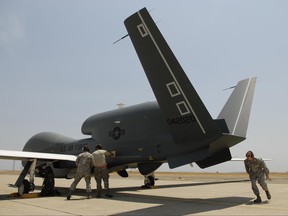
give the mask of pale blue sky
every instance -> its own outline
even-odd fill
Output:
[[[75,1],[71,0],[51,1],[28,1],[0,0],[0,149],[22,150],[23,146],[30,137],[39,132],[46,131],[56,132],[74,138],[86,138],[81,132],[81,126],[85,119],[94,114],[116,108],[117,103],[122,102],[127,106],[156,100],[132,45],[129,37],[114,45],[112,43],[127,33],[123,23],[124,19],[143,7],[147,7],[165,38],[213,117],[216,118],[231,92],[221,90],[234,85],[240,80],[252,76],[258,77],[248,131],[247,140],[231,149],[233,156],[244,157],[247,150],[253,150],[256,156],[275,159],[267,164],[271,171],[284,172],[288,171],[287,146],[286,132],[288,119],[287,115],[288,71],[288,1],[243,0],[239,1],[222,0],[200,1],[185,0],[179,1],[135,1],[131,0],[121,1]],[[203,170],[213,172],[244,171],[243,162],[229,162]],[[12,168],[12,162],[0,161],[0,169]],[[196,164],[194,168],[186,166],[176,170],[199,171]]]

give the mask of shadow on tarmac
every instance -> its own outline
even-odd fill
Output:
[[[142,209],[138,209],[133,211],[124,212],[119,214],[114,215],[183,215],[201,213],[218,210],[229,208],[235,206],[242,205],[251,200],[251,198],[245,197],[224,197],[218,198],[200,199],[192,199],[171,197],[155,196],[148,196],[144,197],[140,195],[123,194],[114,199],[124,200],[130,202],[136,202],[143,203],[143,202],[151,204],[155,204],[155,206],[150,207]]]
[[[252,197],[242,197],[238,196],[228,197],[221,197],[205,199],[197,198],[183,198],[180,193],[178,197],[170,197],[158,195],[149,195],[141,193],[137,194],[132,194],[129,192],[136,192],[142,190],[151,190],[149,189],[144,189],[140,187],[123,187],[119,188],[110,188],[111,192],[114,196],[112,199],[114,201],[121,201],[130,202],[133,206],[133,203],[145,203],[153,206],[144,208],[131,211],[126,211],[122,209],[121,213],[116,214],[119,215],[183,215],[199,213],[212,211],[219,210],[245,204],[250,204]],[[187,187],[194,187],[206,185],[211,185],[232,183],[243,182],[248,180],[232,180],[227,181],[219,181],[215,182],[195,183],[174,184],[166,185],[161,185],[157,188],[152,190],[162,189],[164,188]],[[86,199],[86,193],[85,189],[76,189],[73,193],[70,202],[82,200]],[[68,187],[55,187],[61,193],[61,197],[65,200],[68,191]],[[6,194],[0,196],[0,200],[8,200],[19,199],[19,197],[12,197]],[[40,191],[42,187],[36,186],[35,190]],[[105,198],[104,195],[102,199],[110,200],[111,198]],[[97,200],[94,196],[93,199],[97,202],[98,198]],[[95,194],[95,190],[93,190],[94,194]]]
[[[116,192],[114,200],[124,201],[133,203],[147,203],[157,205],[152,207],[126,212],[121,213],[116,215],[183,215],[199,213],[217,210],[228,208],[249,203],[251,201],[251,197],[231,197],[211,198],[207,199],[187,198],[182,198],[180,193],[179,197],[155,196],[139,194],[130,194],[126,192],[139,190],[139,187],[130,187],[128,188],[115,188],[114,191]],[[198,183],[172,184],[168,185],[163,185],[159,186],[159,189],[167,188],[199,186],[208,185],[224,184],[231,183],[244,182],[248,180],[232,180],[227,181]]]

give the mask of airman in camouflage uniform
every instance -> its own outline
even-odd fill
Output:
[[[259,203],[262,201],[261,199],[259,190],[256,184],[257,179],[258,181],[258,182],[262,188],[266,193],[267,198],[271,200],[271,195],[268,189],[268,187],[265,181],[265,175],[267,180],[269,180],[269,170],[266,165],[264,161],[261,159],[255,158],[253,152],[249,150],[246,154],[246,158],[244,162],[246,171],[249,175],[250,180],[251,182],[251,186],[254,193],[257,197],[254,201],[254,203]]]
[[[75,175],[74,180],[70,187],[67,197],[68,200],[70,200],[72,192],[74,191],[77,185],[84,176],[86,184],[86,191],[88,200],[90,197],[91,199],[91,169],[93,166],[93,161],[92,154],[89,153],[89,149],[88,147],[84,147],[83,149],[83,153],[79,154],[76,160],[77,170]]]
[[[110,198],[114,196],[109,192],[109,172],[107,168],[106,159],[106,157],[110,157],[114,156],[112,152],[109,152],[105,150],[103,150],[101,145],[99,143],[96,147],[96,152],[95,150],[92,154],[94,166],[94,172],[97,188],[97,192],[96,197],[99,198],[101,197],[101,193],[102,189],[101,183],[102,179],[103,179],[105,191],[105,196],[110,197]]]

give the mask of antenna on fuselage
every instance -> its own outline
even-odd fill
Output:
[[[117,104],[116,104],[119,109],[122,108],[124,108],[125,104],[123,103],[119,103]]]

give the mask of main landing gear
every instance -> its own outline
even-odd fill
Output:
[[[35,187],[34,183],[35,171],[40,177],[44,178],[40,195],[43,196],[48,196],[61,195],[59,194],[61,193],[54,189],[55,182],[54,178],[54,174],[52,168],[49,166],[37,167],[36,169],[36,159],[30,161],[28,161],[24,167],[15,184],[18,188],[18,194],[21,195],[34,191]],[[28,173],[30,171],[29,175],[30,175],[29,181],[25,178]]]
[[[36,188],[35,187],[34,183],[29,184],[31,183],[26,179],[24,179],[22,183],[18,186],[18,194],[21,195],[29,193],[29,192],[35,190],[32,188]]]
[[[144,176],[144,185],[140,186],[143,188],[151,188],[155,186],[155,181],[159,180],[157,179],[159,178],[155,178],[154,172],[150,173],[146,175],[142,175]],[[128,173],[127,173],[126,169],[122,169],[122,170],[117,171],[118,175],[125,178],[128,177]]]
[[[27,160],[26,166],[25,164],[24,168],[18,178],[15,184],[18,188],[18,192],[20,196],[21,195],[31,192],[29,191],[34,191],[35,187],[34,182],[35,171],[36,163],[36,159],[28,161]],[[29,181],[26,179],[25,178],[27,174],[30,170],[30,177]]]

